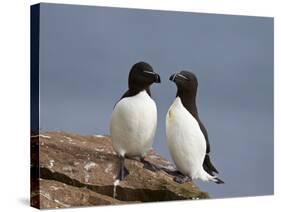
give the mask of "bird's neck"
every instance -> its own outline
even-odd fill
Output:
[[[177,94],[176,96],[181,98],[182,103],[187,110],[191,113],[193,117],[197,120],[199,119],[196,103],[196,92],[191,92],[185,91],[183,92],[182,90],[178,89]]]
[[[148,86],[144,88],[145,87],[142,87],[134,85],[135,86],[129,86],[129,90],[132,96],[136,95],[141,92],[145,90],[149,96],[151,96],[150,87]]]

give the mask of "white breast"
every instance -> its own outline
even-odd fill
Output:
[[[201,171],[204,158],[206,151],[206,142],[203,134],[196,119],[186,110],[178,96],[174,101],[167,113],[166,120],[166,129],[167,143],[172,157],[178,169],[184,174],[194,179],[199,177]]]
[[[143,91],[138,94],[132,97],[127,97],[120,100],[116,105],[112,113],[110,129],[114,149],[119,155],[136,156],[144,156],[149,149],[151,149],[153,142],[156,129],[157,121],[157,112],[156,105],[153,99],[148,95],[146,91]]]

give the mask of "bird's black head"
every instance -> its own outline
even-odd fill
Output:
[[[192,93],[192,92],[196,93],[198,85],[197,76],[196,78],[195,74],[189,71],[182,71],[178,73],[176,73],[171,75],[169,79],[174,82],[177,86],[178,90],[180,90],[183,92]]]
[[[139,62],[139,63],[134,64],[131,69],[129,75],[129,89],[137,90],[141,91],[142,90],[149,90],[149,86],[154,83],[159,83],[161,82],[160,77],[157,73],[154,72],[152,67],[147,63],[143,62]]]

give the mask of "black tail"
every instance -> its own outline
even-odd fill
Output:
[[[224,184],[224,181],[223,181],[217,177],[214,179],[216,180],[215,183],[218,184]]]
[[[206,154],[205,157],[203,165],[204,170],[209,174],[213,176],[215,176],[214,172],[215,173],[219,174],[217,173],[219,173],[212,163],[211,164],[210,158],[208,154]]]

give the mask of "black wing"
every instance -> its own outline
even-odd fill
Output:
[[[203,166],[204,170],[211,175],[214,176],[214,175],[213,171],[214,172],[218,174],[218,171],[217,170],[212,163],[209,156],[210,150],[210,145],[208,137],[208,134],[206,129],[203,124],[199,119],[198,121],[200,128],[204,135],[206,142],[206,154],[204,159]]]

